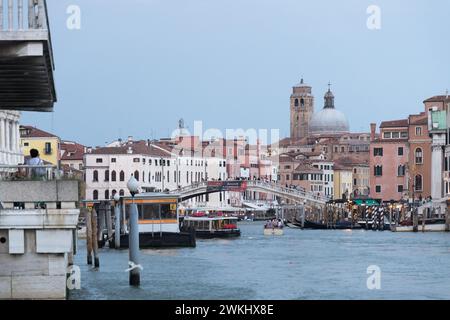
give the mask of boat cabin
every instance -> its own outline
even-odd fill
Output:
[[[139,216],[139,233],[150,233],[165,232],[178,233],[180,232],[179,223],[179,216],[178,207],[179,195],[171,195],[160,193],[143,193],[135,196],[134,198],[130,197],[123,197],[122,200],[125,205],[125,212],[130,212],[130,206],[133,202],[137,204]]]

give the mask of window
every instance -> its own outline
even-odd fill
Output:
[[[305,103],[304,99],[302,98],[300,101],[301,108],[302,107],[304,107]]]
[[[415,151],[415,163],[418,164],[423,164],[423,153],[421,148],[417,148]]]
[[[140,158],[134,158],[133,161],[135,163],[139,163],[140,162]]]
[[[400,137],[400,132],[392,132],[392,139],[399,139]]]
[[[96,163],[103,163],[103,159],[101,158],[97,158],[96,161]]]
[[[341,147],[341,152],[344,153],[345,151],[345,147]]]
[[[111,174],[111,181],[115,182],[117,178],[116,175],[116,171],[112,171]]]
[[[404,188],[403,185],[398,185],[397,188],[397,192],[399,193],[403,193]]]
[[[390,139],[391,137],[391,132],[384,132],[383,136],[384,138],[385,139]]]
[[[139,172],[136,170],[134,173],[134,177],[138,182],[139,180]]]
[[[98,192],[99,191],[95,190],[93,192],[93,200],[98,200]]]
[[[121,171],[119,175],[120,176],[120,180],[121,182],[125,181],[125,175],[124,171]]]
[[[376,193],[381,193],[381,186],[379,185],[378,184],[375,188]]]
[[[123,189],[122,188],[119,192],[119,196],[124,196],[124,194],[125,194]]]
[[[103,199],[108,200],[109,198],[109,190],[105,190],[105,198]]]
[[[24,146],[28,147],[30,145],[28,144],[30,143],[26,142],[25,141]]]
[[[45,145],[45,154],[49,155],[52,154],[52,149],[51,144],[50,142],[46,142]]]
[[[112,195],[113,199],[114,197],[117,193],[117,192],[114,188],[112,191]]]
[[[399,165],[398,168],[398,177],[402,177],[405,176],[406,170],[406,166],[404,165]]]
[[[93,172],[93,182],[98,182],[98,172],[99,171],[95,170]]]
[[[380,165],[374,167],[374,175],[377,176],[382,176],[382,166],[378,166]]]
[[[398,150],[398,156],[403,156],[404,154],[404,148],[403,147],[399,147]]]
[[[109,181],[109,170],[106,170],[105,172],[104,181],[107,182]]]
[[[116,158],[111,158],[111,162],[114,163],[116,163]]]
[[[299,106],[299,100],[297,99],[295,99],[295,104],[294,102],[296,108],[297,107]]]
[[[374,156],[383,156],[383,148],[374,148]]]
[[[415,130],[416,137],[417,136],[422,136],[422,127],[418,126],[420,127],[416,127]]]
[[[401,132],[401,138],[408,138],[408,134],[405,130],[404,132]]]
[[[416,192],[421,192],[422,190],[422,176],[420,175],[416,175],[414,181],[415,185],[414,188]]]

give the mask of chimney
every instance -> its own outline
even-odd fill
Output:
[[[371,130],[370,140],[373,141],[375,140],[376,127],[376,123],[372,123],[370,124]]]
[[[133,154],[133,150],[131,146],[129,148],[128,146],[127,153],[128,154]]]

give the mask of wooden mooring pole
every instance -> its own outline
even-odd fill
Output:
[[[87,263],[88,265],[92,265],[92,253],[93,249],[92,242],[92,209],[90,208],[86,208],[85,211],[85,215],[86,233],[86,237],[87,245],[86,243],[87,251]]]
[[[94,258],[94,267],[98,269],[100,265],[98,253],[98,231],[97,226],[98,222],[97,213],[95,209],[94,207],[92,210],[92,239]]]

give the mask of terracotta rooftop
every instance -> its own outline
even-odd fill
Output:
[[[62,150],[61,160],[83,160],[83,158],[85,151],[85,146],[82,145],[75,142],[66,141],[62,141],[64,142],[61,142],[61,152]]]
[[[424,101],[424,103],[431,102],[441,102],[450,103],[450,95],[436,95],[438,96],[434,96]]]
[[[102,147],[92,150],[89,154],[108,155],[118,155],[123,154],[123,155],[127,154],[130,149],[134,155],[146,155],[156,157],[166,157],[171,156],[171,153],[167,150],[157,146],[153,145],[149,145],[144,141],[138,141],[136,142],[128,143],[122,146],[118,147]]]
[[[401,120],[385,121],[380,124],[380,128],[389,128],[404,127],[408,127],[408,119],[403,119]]]
[[[58,137],[55,135],[50,133],[32,126],[20,126],[20,132],[21,138],[45,138]]]

